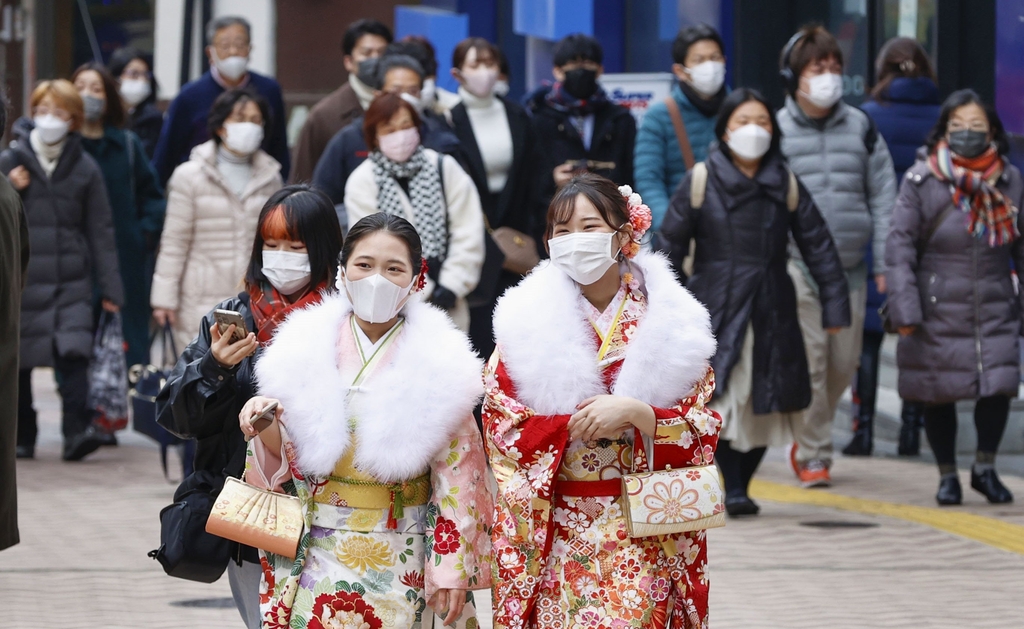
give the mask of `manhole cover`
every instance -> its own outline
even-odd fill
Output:
[[[228,609],[235,608],[235,604],[232,598],[209,598],[207,599],[195,599],[175,601],[170,603],[172,606],[179,607],[217,609]]]
[[[804,526],[827,529],[841,529],[872,528],[880,526],[876,523],[855,521],[831,520],[815,521],[801,522],[800,525]]]

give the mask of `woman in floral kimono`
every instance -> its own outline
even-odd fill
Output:
[[[575,177],[555,195],[549,210],[546,236],[552,263],[539,268],[501,298],[495,313],[496,350],[485,371],[486,394],[483,417],[490,462],[500,488],[492,538],[496,569],[494,594],[495,628],[706,628],[708,585],[704,531],[656,537],[629,538],[620,500],[622,474],[648,470],[651,455],[656,469],[688,467],[712,460],[721,420],[705,407],[715,386],[708,361],[716,349],[707,311],[679,284],[664,258],[652,253],[640,253],[639,238],[650,225],[650,212],[627,186],[619,187],[597,175],[586,174]],[[680,496],[668,493],[648,504],[654,511],[684,508]]]
[[[255,368],[261,396],[250,400],[240,414],[241,430],[252,439],[246,472],[246,482],[299,496],[306,525],[295,560],[260,550],[264,571],[260,594],[264,629],[398,629],[430,627],[433,615],[425,610],[428,605],[455,627],[477,627],[470,590],[490,588],[489,539],[492,503],[486,487],[484,452],[472,412],[481,396],[480,364],[466,338],[441,311],[410,294],[423,286],[421,244],[414,228],[404,219],[380,213],[363,218],[352,228],[342,250],[338,284],[340,293],[287,318]],[[275,421],[258,435],[251,421],[272,401],[279,401]]]

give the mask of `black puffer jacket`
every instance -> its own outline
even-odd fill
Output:
[[[894,326],[917,326],[914,334],[900,338],[897,353],[900,397],[933,404],[1002,394],[1016,396],[1020,380],[1021,295],[1016,295],[1011,275],[1011,261],[1020,275],[1024,268],[1024,238],[995,248],[968,233],[965,214],[953,207],[950,186],[934,177],[927,163],[927,153],[919,152],[919,161],[906,173],[892,217],[892,227],[886,244],[889,315]],[[1008,163],[996,186],[1016,208],[1024,207],[1024,182],[1018,169]],[[1024,214],[1017,217],[1018,228],[1024,232]],[[930,242],[923,242],[932,230]]]
[[[21,310],[20,369],[53,365],[54,354],[64,357],[89,358],[94,335],[93,288],[95,280],[103,297],[121,306],[123,300],[123,288],[119,271],[112,214],[102,173],[94,159],[83,150],[80,135],[70,133],[52,176],[47,177],[30,144],[31,121],[23,119],[14,124],[17,141],[0,155],[0,170],[5,176],[19,164],[28,170],[32,182],[20,192],[27,220],[32,254],[27,272]]]
[[[245,403],[256,394],[254,368],[260,352],[246,358],[232,369],[223,369],[212,356],[210,328],[214,323],[212,311],[203,318],[199,335],[182,353],[164,387],[157,397],[158,424],[180,437],[197,440],[195,470],[205,470],[223,476],[241,477],[244,470],[246,444],[240,430],[238,416]],[[240,312],[250,332],[255,329],[248,294],[244,293],[221,302],[215,308]],[[242,548],[241,557],[248,561],[258,562],[254,549]]]
[[[797,314],[795,290],[787,271],[787,247],[791,234],[820,289],[824,327],[839,327],[851,325],[848,289],[839,256],[824,220],[806,189],[800,184],[799,206],[790,213],[786,203],[789,175],[782,157],[768,157],[753,180],[743,175],[721,151],[713,147],[706,162],[709,174],[704,202],[700,208],[690,207],[691,172],[686,175],[672,198],[658,237],[659,247],[667,251],[677,269],[688,251],[691,238],[697,240],[693,274],[686,283],[692,294],[708,308],[719,347],[712,360],[719,392],[727,389],[730,372],[739,359],[748,325],[753,326],[754,342],[752,396],[755,413],[792,412],[807,408],[811,395],[807,361]]]

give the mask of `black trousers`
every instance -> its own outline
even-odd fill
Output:
[[[55,357],[55,370],[58,376],[59,390],[62,400],[62,432],[66,440],[84,431],[91,422],[93,413],[87,407],[89,359],[83,358],[69,358]],[[18,419],[17,444],[23,446],[34,446],[38,435],[37,414],[34,408],[31,384],[31,369],[21,369],[19,373]]]
[[[956,449],[957,415],[954,403],[925,406],[924,414],[926,435],[937,462],[941,466],[956,465]],[[978,440],[977,452],[996,454],[1008,420],[1010,401],[1010,397],[1003,395],[979,398],[976,403],[974,417]]]
[[[861,422],[871,422],[876,414],[878,384],[880,365],[880,350],[885,337],[884,333],[865,329],[859,368],[856,374],[853,390],[854,401],[857,405],[857,414],[856,419]],[[923,412],[923,405],[917,402],[904,401],[901,416],[904,422],[910,422],[919,427]]]
[[[760,447],[744,452],[733,449],[729,440],[720,440],[716,449],[715,458],[723,477],[727,497],[747,496],[750,482],[768,448]]]

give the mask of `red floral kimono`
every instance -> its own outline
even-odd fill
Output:
[[[715,349],[707,312],[676,280],[662,257],[641,253],[631,264],[618,295],[602,314],[581,297],[579,287],[553,265],[540,268],[500,300],[495,314],[496,351],[485,370],[484,439],[499,488],[492,539],[496,574],[493,598],[495,628],[705,628],[708,620],[705,531],[661,537],[629,538],[618,497],[623,473],[648,470],[648,452],[657,468],[699,465],[703,456],[711,460],[721,422],[707,406],[715,384],[708,362]],[[657,419],[657,435],[652,439],[633,429],[616,440],[569,441],[567,424],[578,403],[591,396],[610,393],[634,398],[652,405]],[[666,509],[679,496],[665,495]]]

